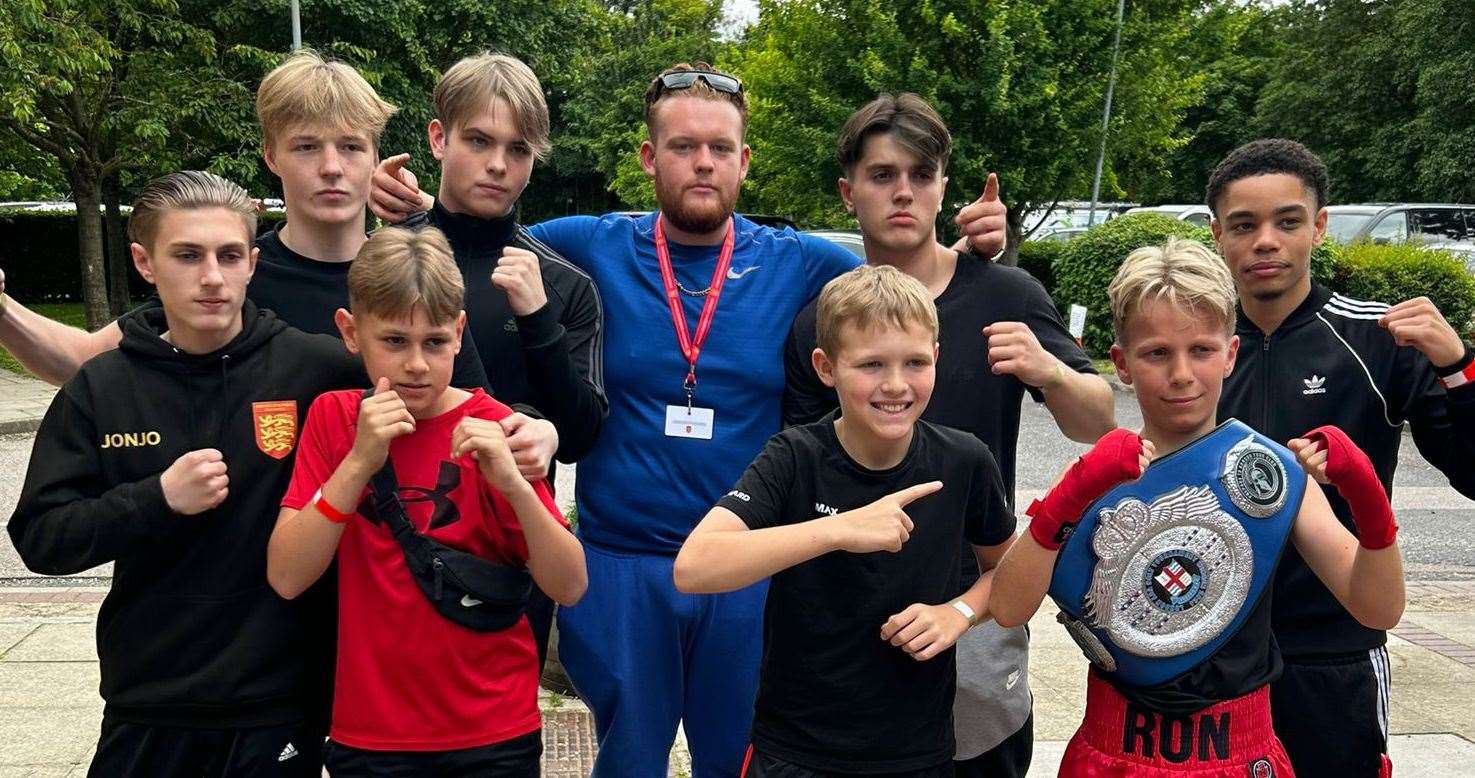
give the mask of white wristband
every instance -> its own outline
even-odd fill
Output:
[[[970,627],[975,626],[978,621],[977,615],[969,605],[960,599],[955,599],[949,605],[965,617]]]

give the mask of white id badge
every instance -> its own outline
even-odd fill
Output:
[[[665,432],[666,436],[709,440],[713,438],[714,410],[708,408],[667,405]]]

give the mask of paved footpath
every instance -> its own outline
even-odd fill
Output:
[[[32,377],[20,375],[0,367],[0,434],[34,432],[57,390],[53,387]]]
[[[1395,502],[1408,531],[1405,552],[1411,577],[1407,613],[1389,641],[1393,683],[1391,749],[1399,778],[1475,775],[1475,611],[1475,581],[1470,580],[1472,554],[1468,504],[1418,459],[1411,441],[1405,441]],[[94,639],[97,611],[106,590],[85,584],[106,583],[110,569],[91,570],[65,588],[23,573],[6,539],[0,544],[0,700],[0,778],[84,776],[98,732],[102,710]],[[1055,775],[1064,744],[1083,716],[1085,660],[1054,619],[1054,609],[1046,605],[1032,622],[1031,684],[1036,696],[1036,749],[1030,777]],[[576,700],[549,693],[543,696],[546,778],[580,778],[588,774],[596,750],[588,710]],[[1050,433],[1020,438],[1035,448],[1021,458],[1019,500],[1025,505],[1081,447],[1059,443],[1038,409],[1025,404],[1025,421]],[[33,431],[56,390],[41,382],[0,370],[0,434]],[[0,446],[0,471],[14,474],[15,484],[0,484],[0,524],[12,508],[29,443],[22,448]],[[689,760],[680,737],[672,755],[671,776],[689,776]],[[575,467],[560,468],[558,493],[567,508]],[[1118,419],[1134,425],[1136,410],[1128,395],[1118,395]]]
[[[102,706],[97,694],[98,672],[94,642],[95,620],[104,589],[76,587],[0,588],[0,778],[84,776],[98,732]],[[1467,605],[1475,594],[1475,581],[1410,583],[1407,615],[1388,643],[1393,672],[1392,751],[1399,778],[1470,775],[1475,759],[1475,617]],[[1085,661],[1046,607],[1034,618],[1031,671],[1036,700],[1036,759],[1029,776],[1054,776],[1065,742],[1083,716]],[[545,693],[545,777],[572,778],[587,775],[596,749],[587,710],[575,700]],[[684,745],[673,751],[672,776],[689,775]]]

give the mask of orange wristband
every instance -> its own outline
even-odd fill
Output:
[[[312,503],[315,508],[326,518],[331,522],[339,524],[345,523],[352,517],[353,513],[347,513],[340,511],[329,503],[323,495],[321,487],[315,494]]]

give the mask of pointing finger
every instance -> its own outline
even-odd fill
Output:
[[[411,156],[409,153],[402,153],[390,157],[383,160],[383,166],[387,172],[397,176],[399,171],[407,164]]]
[[[902,490],[896,494],[897,501],[901,506],[905,506],[916,500],[936,492],[943,487],[942,481],[932,481],[926,483],[915,485]]]

